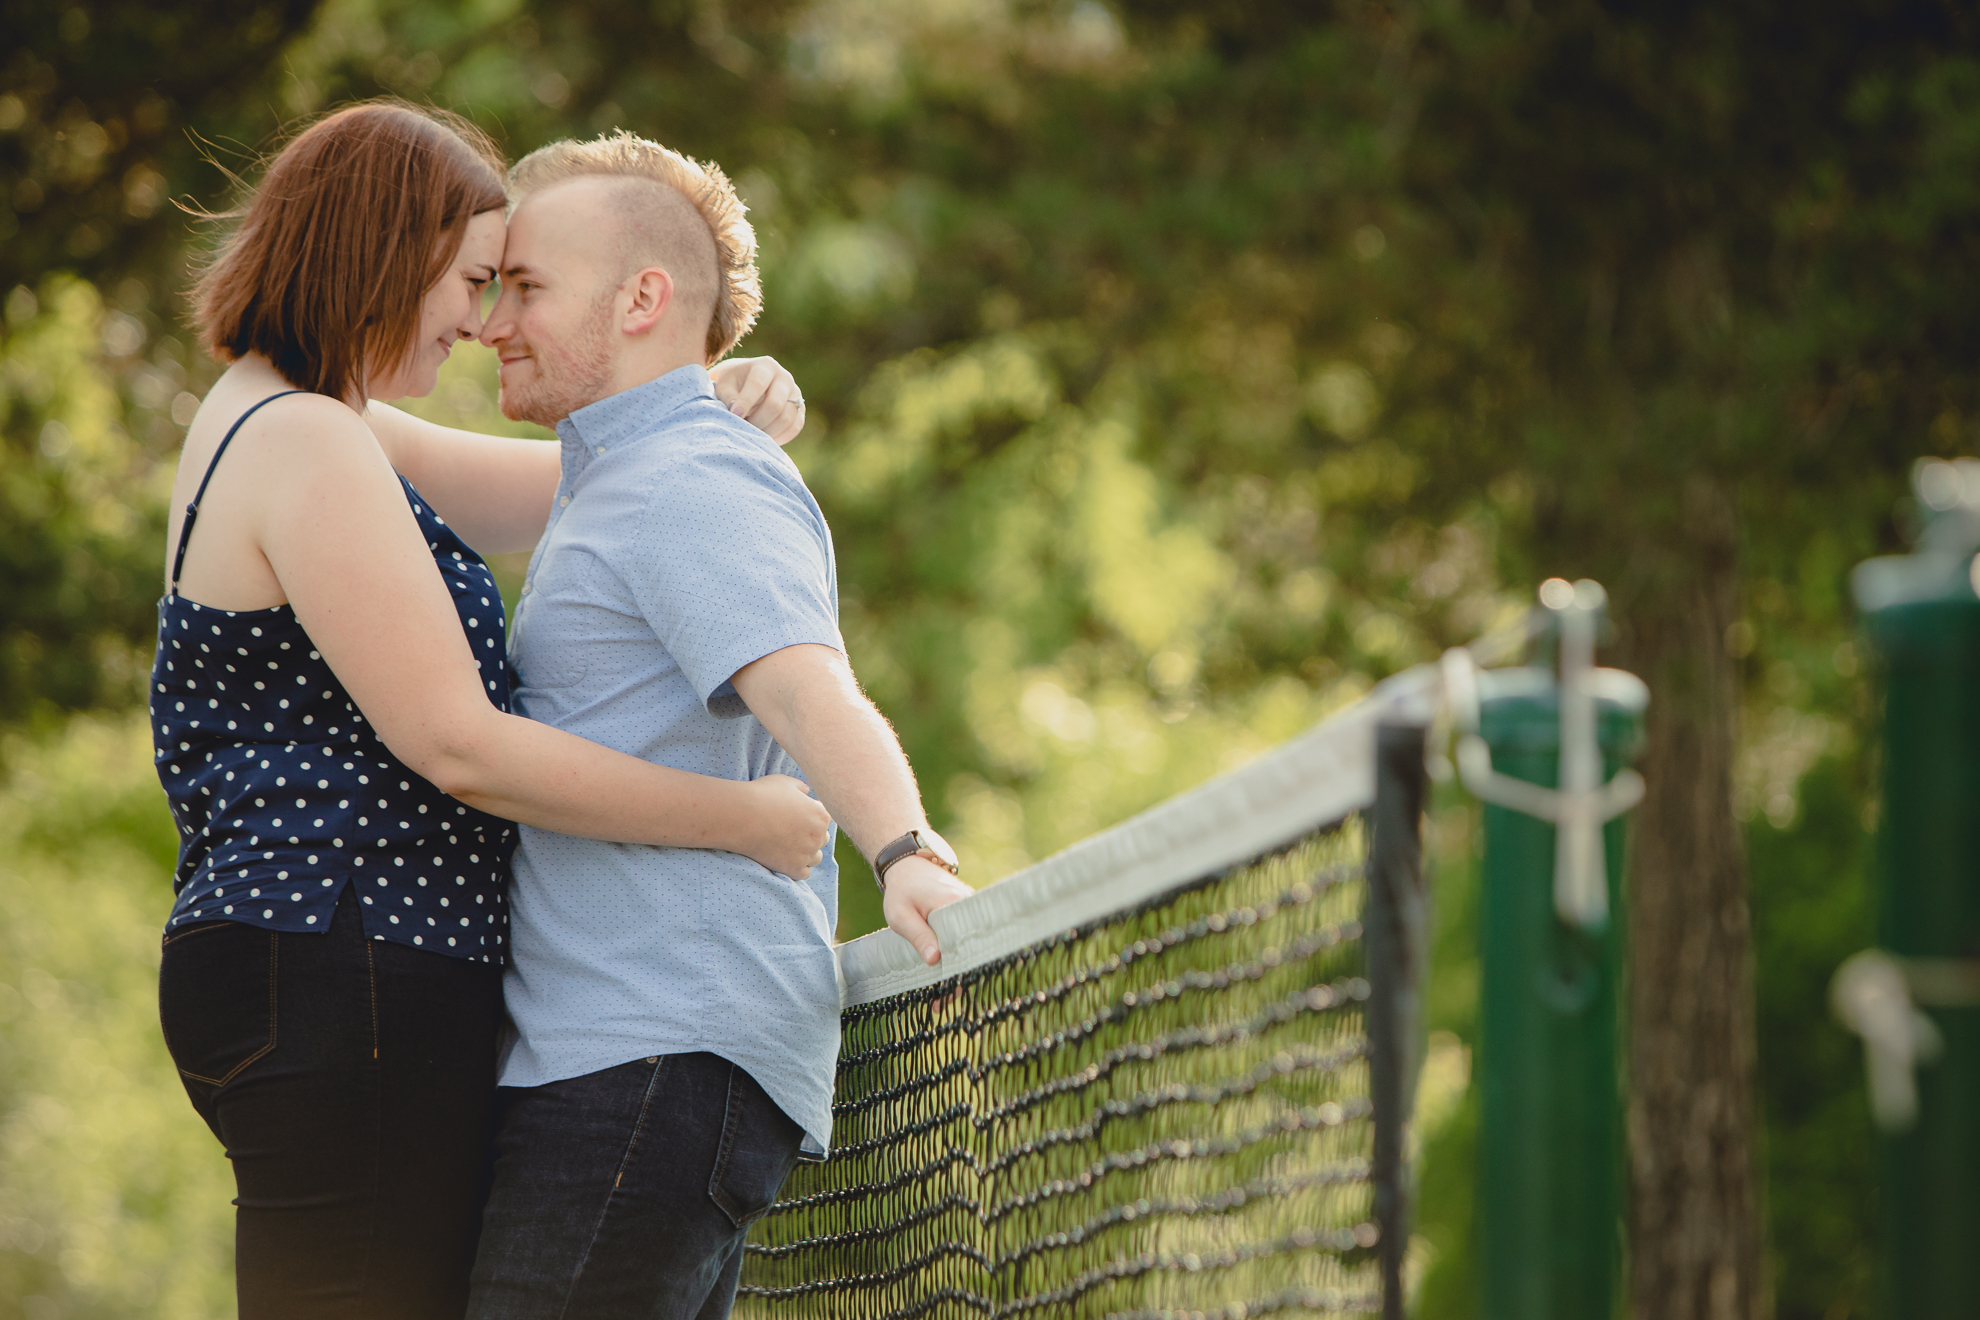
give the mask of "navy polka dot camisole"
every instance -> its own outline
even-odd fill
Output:
[[[505,962],[507,923],[504,890],[517,837],[514,824],[464,806],[400,763],[360,714],[287,605],[233,612],[200,605],[177,593],[178,577],[203,493],[225,449],[246,418],[277,395],[251,407],[224,437],[185,516],[167,595],[161,601],[150,701],[156,764],[181,837],[168,930],[210,920],[229,920],[286,932],[326,931],[344,885],[356,885],[365,931],[374,938],[484,962]],[[406,496],[454,601],[492,705],[509,710],[502,601],[489,569],[401,477]]]

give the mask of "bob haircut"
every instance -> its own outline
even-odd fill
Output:
[[[456,257],[471,216],[505,207],[502,156],[487,136],[459,115],[385,99],[346,107],[315,121],[280,149],[243,205],[210,218],[239,220],[193,287],[194,325],[207,352],[225,362],[259,351],[299,388],[347,401],[365,389],[369,373],[404,359],[417,332],[420,302]]]

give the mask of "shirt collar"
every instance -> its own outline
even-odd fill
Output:
[[[569,416],[557,423],[556,430],[567,456],[574,456],[574,451],[595,455],[616,445],[631,443],[657,431],[667,416],[695,400],[716,398],[710,377],[702,365],[688,364],[646,382],[573,411]]]

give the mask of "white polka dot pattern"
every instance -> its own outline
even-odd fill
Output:
[[[366,931],[373,937],[479,962],[505,962],[508,934],[506,885],[516,834],[514,824],[461,805],[397,761],[356,708],[287,605],[256,611],[213,610],[174,593],[162,599],[150,697],[156,766],[181,836],[169,928],[208,920],[231,920],[280,931],[325,931],[345,882],[357,885]],[[509,710],[502,601],[488,568],[400,479],[469,637],[495,642],[476,653],[490,703]]]

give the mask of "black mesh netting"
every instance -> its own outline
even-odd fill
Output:
[[[1024,949],[978,971],[844,1013],[832,1158],[800,1167],[750,1239],[737,1315],[905,1320],[909,1317],[1238,1317],[1381,1309],[1370,1157],[1372,1152],[1361,941],[1364,831],[1353,821],[1265,859]]]

